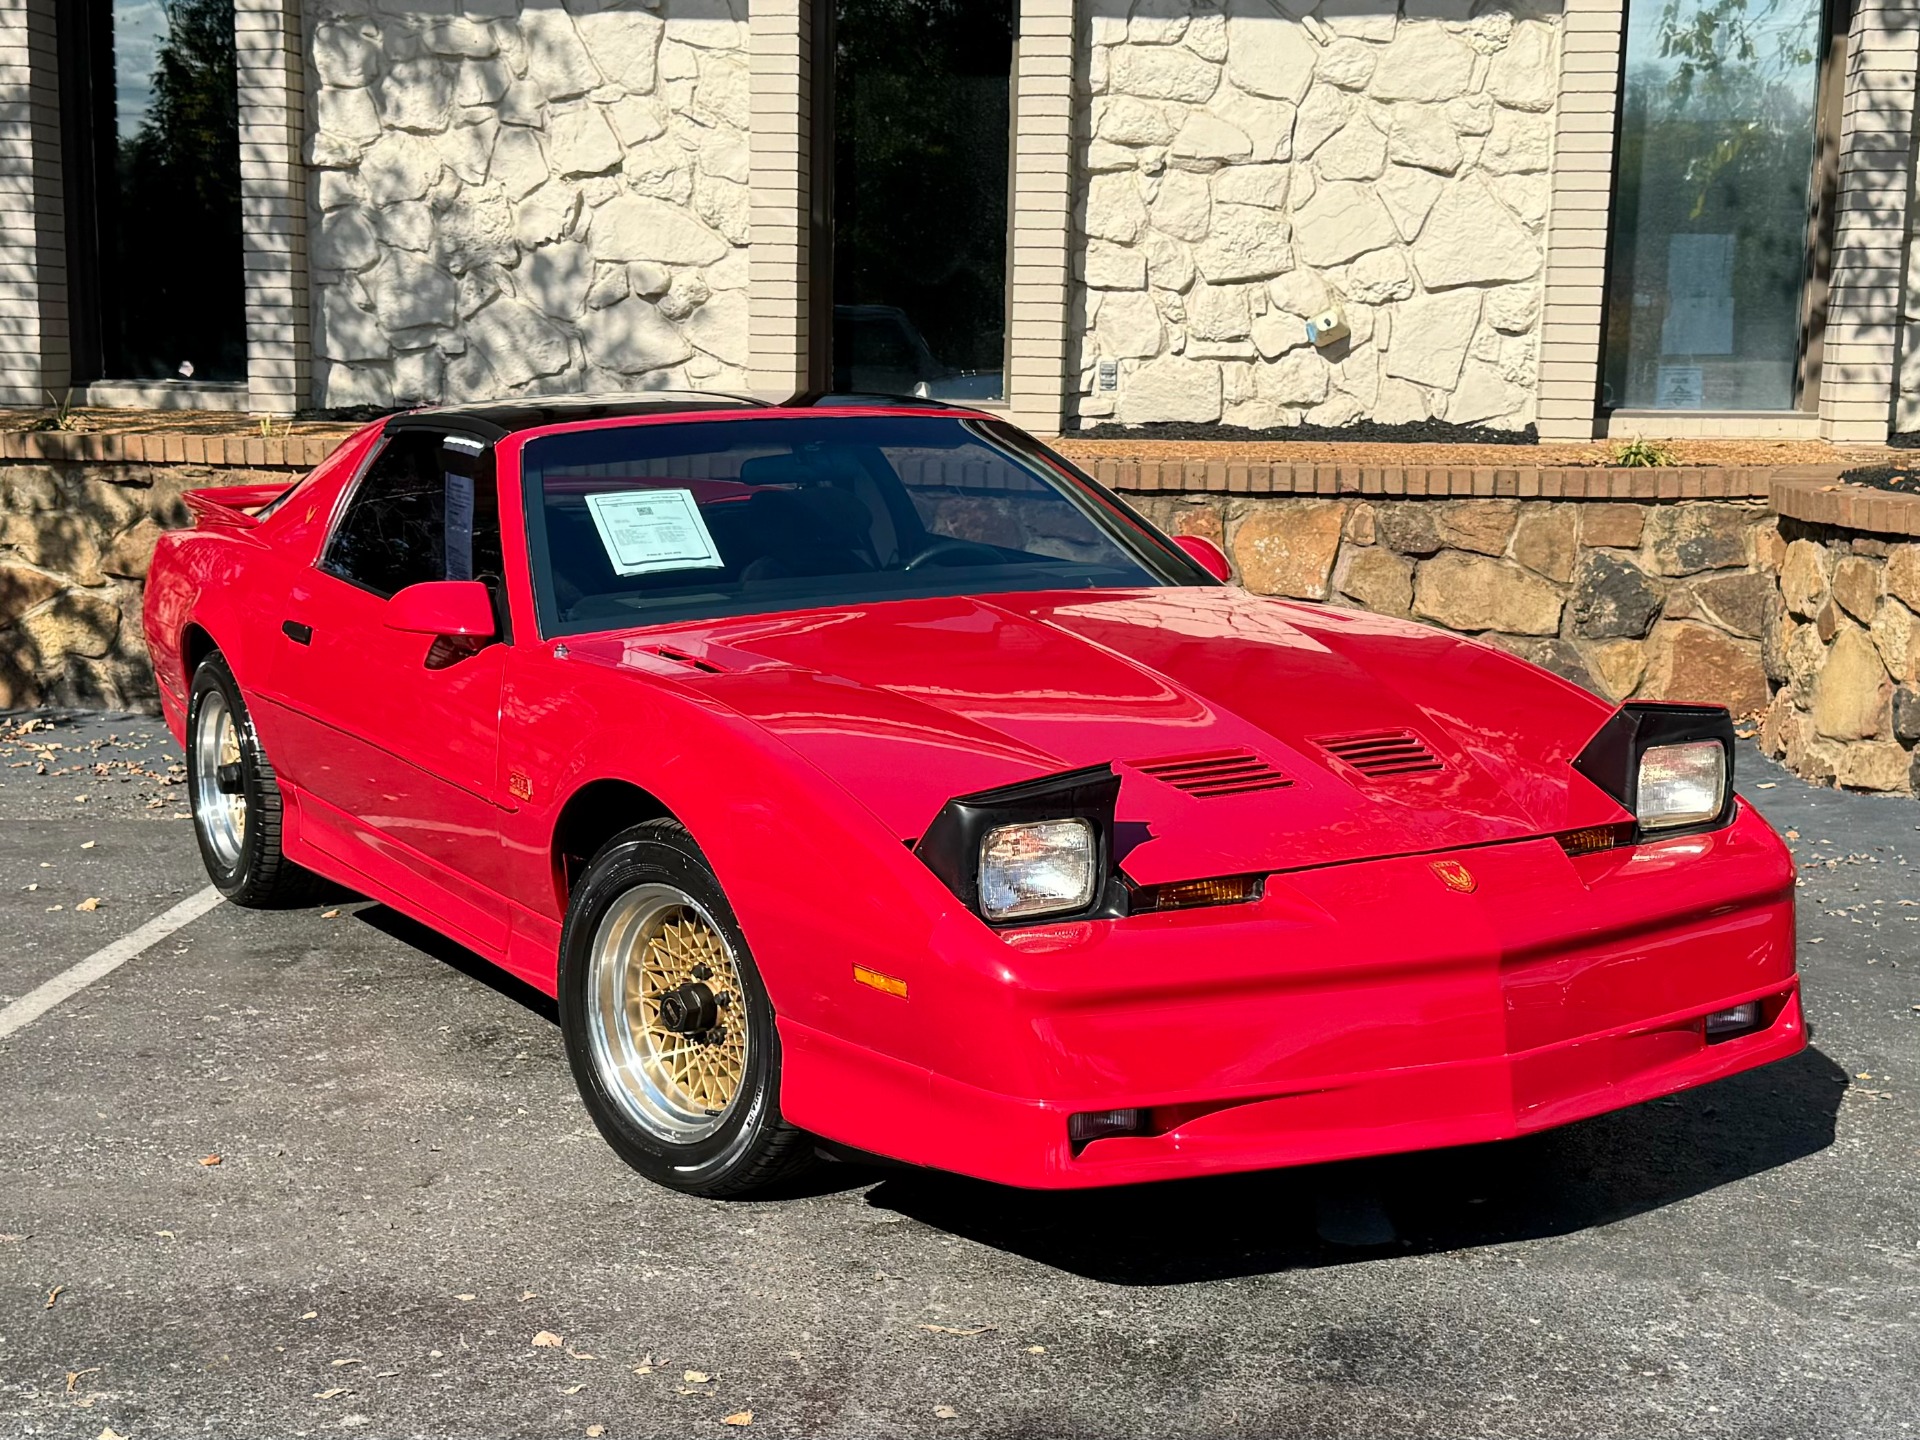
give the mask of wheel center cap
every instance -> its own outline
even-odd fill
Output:
[[[661,1024],[675,1033],[691,1035],[711,1030],[718,1023],[718,1007],[712,990],[704,983],[690,981],[662,995],[659,1002],[659,1015]]]

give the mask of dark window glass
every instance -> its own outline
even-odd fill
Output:
[[[1186,556],[1091,484],[1057,473],[1010,428],[978,422],[920,416],[771,419],[619,427],[536,438],[523,450],[522,463],[542,628],[548,634],[585,632],[707,616],[761,613],[916,596],[1210,583]]]
[[[77,305],[73,320],[76,380],[189,378],[204,381],[241,381],[247,377],[233,0],[62,0],[57,17],[63,64],[63,156],[67,166],[71,281]]]
[[[490,456],[478,460],[465,448],[449,448],[437,432],[402,432],[389,439],[353,491],[322,560],[322,569],[384,597],[417,583],[447,579],[483,579],[498,586],[502,572],[496,489]]]
[[[1605,404],[1622,408],[1784,410],[1794,407],[1808,260],[1809,207],[1823,41],[1824,0],[1636,0],[1629,8],[1618,180],[1609,289]]]
[[[992,399],[1002,395],[1005,338],[1010,84],[1015,12],[1011,0],[838,0],[834,16],[833,195],[834,388],[843,392],[913,394],[958,400]]]

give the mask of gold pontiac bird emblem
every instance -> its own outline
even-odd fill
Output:
[[[1430,862],[1430,869],[1449,889],[1459,893],[1472,893],[1477,887],[1477,880],[1465,865],[1455,860],[1444,859]]]

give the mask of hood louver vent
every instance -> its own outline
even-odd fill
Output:
[[[1385,730],[1321,738],[1314,742],[1323,750],[1361,773],[1374,778],[1435,772],[1444,768],[1444,762],[1431,751],[1420,737],[1408,730]]]
[[[1198,799],[1284,788],[1294,783],[1289,777],[1249,751],[1236,750],[1166,758],[1135,765],[1141,771]]]

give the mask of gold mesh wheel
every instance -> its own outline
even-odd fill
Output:
[[[608,1091],[639,1126],[664,1142],[684,1144],[707,1138],[719,1129],[744,1088],[750,1044],[745,995],[732,949],[716,922],[697,900],[672,886],[640,885],[622,894],[599,923],[589,956],[589,993],[594,1057]]]

